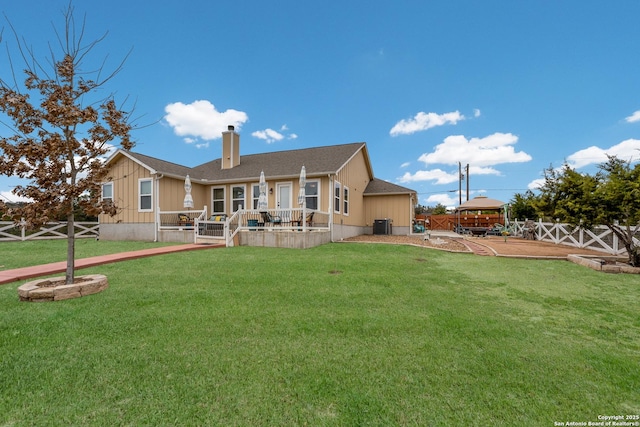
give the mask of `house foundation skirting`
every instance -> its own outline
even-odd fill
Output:
[[[329,243],[331,239],[331,233],[328,231],[310,231],[306,232],[288,231],[268,230],[244,231],[238,232],[238,245],[243,246],[271,247],[303,249],[309,248]]]
[[[154,223],[125,223],[107,224],[101,223],[99,227],[99,238],[103,240],[132,241],[154,241],[155,237]],[[191,241],[193,243],[193,237]]]

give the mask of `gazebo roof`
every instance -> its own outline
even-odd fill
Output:
[[[478,196],[462,204],[456,208],[456,211],[475,210],[500,210],[505,204],[504,202],[494,199],[489,198],[485,196]]]

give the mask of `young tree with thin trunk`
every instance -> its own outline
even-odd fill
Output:
[[[24,218],[27,227],[36,228],[63,215],[67,220],[67,266],[65,279],[67,284],[73,283],[75,263],[74,210],[79,207],[89,214],[106,213],[115,214],[116,207],[101,200],[101,183],[107,180],[108,170],[104,167],[103,158],[116,143],[127,149],[132,148],[130,114],[117,105],[112,95],[100,96],[99,92],[122,68],[124,61],[112,72],[104,76],[104,66],[100,65],[93,71],[85,69],[86,58],[105,37],[87,43],[84,39],[85,19],[78,27],[74,19],[74,11],[71,2],[63,12],[64,24],[63,32],[56,32],[58,49],[49,48],[49,59],[44,63],[38,61],[33,50],[27,47],[9,21],[21,60],[24,64],[24,85],[18,83],[11,55],[7,55],[12,68],[0,71],[10,73],[9,79],[0,75],[0,111],[5,117],[0,117],[4,130],[0,130],[0,174],[22,178],[28,184],[16,187],[12,193],[32,200],[24,206],[10,211],[14,219]]]

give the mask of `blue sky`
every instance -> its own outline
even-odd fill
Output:
[[[367,143],[375,176],[416,190],[422,205],[458,205],[458,163],[470,166],[470,198],[480,194],[506,201],[534,186],[545,168],[567,162],[590,174],[610,153],[635,162],[640,158],[640,57],[638,53],[640,4],[637,0],[445,1],[328,1],[324,2],[247,0],[135,1],[112,0],[108,2],[76,0],[76,18],[86,15],[88,41],[108,32],[107,38],[96,47],[91,60],[98,62],[107,57],[107,69],[112,69],[132,49],[122,71],[107,86],[129,108],[135,103],[135,114],[142,128],[134,132],[135,151],[192,167],[221,156],[220,132],[233,123],[241,135],[242,155],[362,141]],[[40,0],[33,2],[0,1],[0,9],[41,59],[48,55],[48,42],[56,42],[51,23],[60,28],[65,0]],[[0,180],[0,198],[18,200],[9,191],[18,181],[2,176]],[[5,45],[0,53],[0,75],[10,79]],[[16,45],[3,16],[4,42],[11,50]],[[8,127],[0,125],[0,134],[7,136]]]

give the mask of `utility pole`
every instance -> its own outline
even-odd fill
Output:
[[[458,189],[459,197],[459,205],[463,204],[462,203],[462,181],[463,177],[462,172],[461,162],[457,162],[459,163],[459,191]]]
[[[466,178],[466,201],[469,201],[469,164],[466,165],[466,170],[465,174]]]

